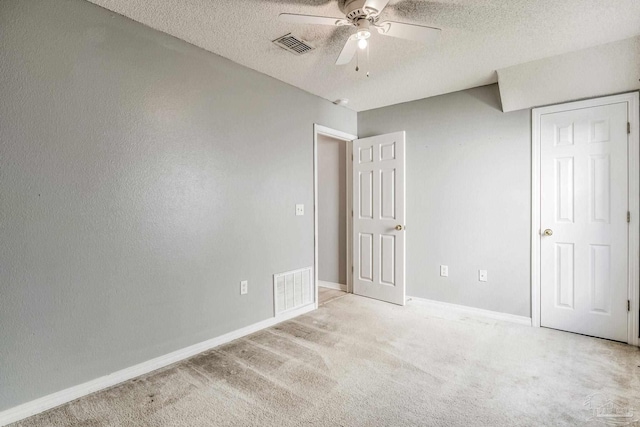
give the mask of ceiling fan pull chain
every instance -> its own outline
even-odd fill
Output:
[[[366,76],[369,77],[370,75],[369,69],[370,67],[369,55],[370,43],[367,45],[366,52],[366,57],[367,71]]]

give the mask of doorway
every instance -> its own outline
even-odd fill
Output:
[[[639,179],[638,116],[638,93],[633,93],[533,109],[532,273],[532,320],[534,326],[542,326],[638,345],[638,312],[640,293],[638,289],[638,199]]]
[[[339,273],[345,269],[340,266],[344,259],[346,267],[346,292],[404,306],[406,299],[405,266],[405,213],[406,208],[405,179],[405,150],[406,136],[404,131],[358,139],[354,136],[315,124],[314,130],[314,266],[316,289],[316,308],[319,301],[318,292],[320,285],[325,289],[333,288],[339,291],[345,288],[345,283],[335,283],[345,280]],[[346,254],[342,253],[342,230],[346,230]],[[347,207],[345,212],[340,206],[344,198],[341,189],[346,186],[346,201],[341,205]],[[345,181],[340,182],[342,160],[346,165],[344,169]],[[346,218],[343,227],[338,223]],[[324,182],[329,193],[325,195]],[[329,217],[320,219],[322,214]],[[327,158],[319,159],[320,155]]]
[[[356,136],[316,124],[314,128],[314,207],[315,253],[316,305],[320,302],[319,293],[321,287],[325,298],[341,292],[352,292],[351,222],[351,141],[357,138]]]
[[[336,290],[347,291],[347,271],[348,267],[347,244],[347,173],[347,142],[339,139],[320,134],[317,139],[318,191],[318,270],[319,286]]]

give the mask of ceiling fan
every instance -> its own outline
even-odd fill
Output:
[[[340,65],[350,63],[358,48],[367,49],[371,32],[375,30],[382,35],[428,43],[436,40],[442,29],[418,25],[389,21],[380,21],[380,15],[390,0],[339,0],[339,7],[346,17],[342,18],[283,13],[279,15],[279,20],[299,24],[310,24],[340,26],[352,26],[356,28],[356,32],[348,38],[335,64]]]

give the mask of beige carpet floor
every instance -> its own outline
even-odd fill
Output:
[[[340,290],[320,287],[318,289],[318,301],[319,305],[323,305],[337,298],[340,298],[347,295],[347,293]]]
[[[640,417],[640,350],[627,345],[548,329],[533,328],[429,308],[416,301],[401,307],[347,294],[322,306],[318,310],[110,389],[83,398],[16,424],[22,426],[416,426],[548,426],[605,425],[602,421],[632,422]]]

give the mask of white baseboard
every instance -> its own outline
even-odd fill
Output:
[[[347,285],[340,284],[332,282],[322,281],[318,280],[318,286],[320,287],[339,290],[346,292],[347,290]]]
[[[437,301],[416,297],[407,297],[407,301],[412,301],[429,306],[449,309],[470,314],[474,314],[488,318],[515,323],[528,326],[532,326],[531,318],[522,316],[499,312],[472,307]]]
[[[316,305],[313,303],[286,313],[280,316],[268,319],[191,346],[164,355],[113,373],[60,391],[0,412],[0,426],[4,426],[69,402],[84,396],[148,373],[180,361],[221,345],[298,316],[316,309]]]

